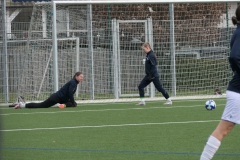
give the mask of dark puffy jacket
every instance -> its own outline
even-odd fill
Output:
[[[148,75],[150,75],[151,73],[152,77],[159,77],[159,75],[157,69],[157,63],[156,58],[152,50],[146,54],[145,69],[145,73]]]
[[[75,104],[74,96],[73,96],[76,91],[78,83],[80,83],[74,78],[72,79],[68,82],[58,91],[56,93],[64,102],[68,102],[69,101],[73,103],[71,104]]]
[[[230,44],[231,54],[230,52],[229,62],[233,72],[234,72],[234,75],[231,81],[230,82],[227,90],[233,91],[239,93],[240,93],[240,22],[239,24],[238,22],[237,27],[232,36]]]

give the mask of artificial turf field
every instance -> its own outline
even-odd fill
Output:
[[[179,100],[173,101],[173,105],[163,105],[164,101],[157,101],[147,102],[146,106],[135,106],[137,102],[117,103],[79,104],[77,108],[67,108],[61,109],[57,108],[37,109],[14,109],[6,107],[0,107],[2,126],[1,133],[3,134],[2,151],[2,156],[3,160],[62,160],[121,160],[198,160],[207,139],[217,125],[219,121],[227,99],[214,99],[217,104],[217,108],[213,111],[207,111],[204,106],[206,99],[201,100]],[[240,151],[239,147],[240,139],[239,135],[240,128],[237,124],[227,137],[222,142],[221,146],[213,160],[240,160]]]

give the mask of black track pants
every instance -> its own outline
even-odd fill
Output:
[[[153,82],[154,85],[157,90],[162,93],[162,94],[167,100],[169,97],[169,96],[165,89],[163,88],[160,80],[159,77],[156,77],[150,81],[150,80],[147,79],[147,76],[145,76],[140,83],[138,87],[139,91],[139,93],[140,97],[144,97],[144,88],[152,82]]]
[[[72,107],[72,103],[69,101],[70,102],[66,102],[62,101],[56,93],[53,94],[46,100],[40,103],[30,103],[26,104],[26,108],[48,108],[58,103],[65,104],[67,108],[68,107]]]

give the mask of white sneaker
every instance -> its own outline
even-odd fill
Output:
[[[16,104],[14,107],[14,109],[21,109],[21,105],[20,107],[21,104]]]
[[[144,106],[146,104],[145,101],[141,101],[137,104],[136,105],[140,106]]]
[[[14,109],[21,109],[23,104],[22,102],[19,103],[14,106]]]
[[[168,105],[172,105],[172,101],[170,100],[168,100],[163,104]]]

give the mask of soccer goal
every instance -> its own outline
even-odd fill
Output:
[[[26,98],[26,100],[31,101],[35,101],[44,99],[48,97],[54,90],[54,86],[52,74],[53,74],[53,67],[52,44],[52,39],[38,39],[34,40],[30,40],[28,45],[28,49],[25,49],[25,53],[18,55],[18,58],[14,58],[15,68],[18,68],[19,72],[18,71],[15,80],[18,85],[16,89],[17,89],[17,97],[21,96]],[[62,85],[69,79],[73,76],[77,69],[78,71],[79,61],[79,48],[77,47],[79,43],[79,38],[63,38],[58,40],[58,44],[62,45],[66,48],[61,49],[58,54],[59,58],[58,60],[59,62],[58,68],[61,74],[59,74],[59,84]],[[24,41],[18,41],[17,43],[24,43]]]
[[[36,3],[33,7],[33,11],[30,24],[29,29],[27,33],[27,39],[23,40],[12,40],[8,42],[9,46],[15,46],[8,50],[13,53],[9,60],[11,75],[9,79],[10,88],[11,94],[16,93],[16,101],[18,101],[19,97],[23,97],[27,101],[40,101],[45,99],[49,97],[54,91],[54,80],[53,76],[54,70],[53,63],[55,58],[52,53],[53,51],[51,28],[52,28],[51,19],[48,18],[51,14],[51,3]],[[58,53],[58,80],[59,86],[64,85],[79,69],[79,37],[68,37],[65,36],[58,38],[57,43],[59,48]],[[14,102],[12,95],[10,100]],[[77,91],[76,98],[78,95]]]
[[[173,98],[198,98],[214,96],[214,91],[218,88],[224,93],[232,74],[228,62],[230,38],[235,27],[231,24],[231,19],[239,2],[237,0],[225,1],[206,0],[184,1],[173,0],[166,1],[151,0],[147,1],[139,0],[121,0],[89,1],[54,1],[50,3],[40,2],[34,4],[33,12],[27,42],[24,48],[21,62],[16,66],[21,74],[16,74],[20,79],[19,83],[12,86],[19,86],[18,95],[26,94],[29,100],[43,100],[48,95],[56,91],[66,82],[70,79],[77,70],[84,72],[84,80],[79,86],[75,99],[84,102],[89,102],[82,99],[94,102],[98,100],[114,101],[129,100],[138,100],[138,85],[145,74],[143,60],[146,56],[141,50],[141,45],[147,41],[151,44],[158,61],[158,72],[163,86]],[[151,85],[144,91],[150,100],[163,99],[162,95]],[[16,89],[11,87],[11,94]]]
[[[88,62],[87,79],[86,85],[90,95],[89,99],[102,99],[121,98],[122,96],[133,97],[138,95],[137,87],[141,79],[144,75],[144,70],[142,62],[145,56],[140,49],[141,44],[150,40],[158,60],[158,68],[163,86],[172,96],[193,96],[197,97],[214,95],[214,89],[219,88],[224,92],[232,73],[229,68],[227,58],[229,54],[229,41],[232,33],[233,27],[230,20],[234,12],[237,5],[237,1],[231,1],[231,3],[224,1],[158,1],[154,0],[146,1],[104,1],[52,1],[53,13],[53,42],[57,40],[59,35],[57,28],[59,21],[59,10],[62,14],[66,12],[66,19],[70,21],[65,21],[67,26],[76,21],[81,32],[86,31],[85,36],[78,34],[78,36],[87,39],[86,46],[88,50]],[[145,90],[152,98],[162,96],[152,87],[149,91]],[[99,62],[99,55],[102,50],[108,51],[108,57]],[[57,54],[58,46],[53,47],[55,56]],[[151,21],[151,25],[144,22]],[[56,41],[53,45],[57,45]]]

